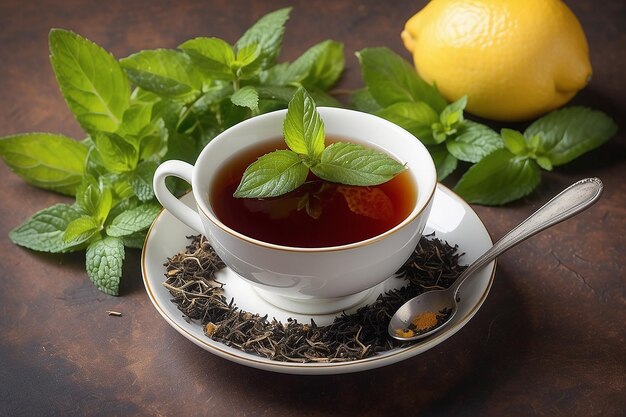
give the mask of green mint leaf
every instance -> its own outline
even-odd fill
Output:
[[[83,181],[76,191],[76,206],[80,208],[85,213],[91,215],[97,212],[98,207],[101,194],[98,181],[92,175],[86,175]]]
[[[86,257],[86,269],[90,279],[100,291],[110,295],[118,295],[119,291],[119,285],[122,273],[122,266],[125,255],[123,241],[121,238],[111,237],[106,237],[91,243],[87,248]]]
[[[100,133],[93,137],[100,159],[104,167],[108,170],[115,173],[127,172],[132,170],[136,167],[138,160],[138,156],[137,149],[131,144],[118,135],[114,134],[108,134]]]
[[[454,189],[458,194],[470,203],[489,205],[502,205],[530,194],[540,184],[540,169],[534,160],[513,155],[508,149],[499,149],[486,156],[479,162],[471,167],[462,177]]]
[[[267,14],[260,19],[244,33],[240,39],[235,43],[235,47],[238,51],[250,44],[255,43],[259,45],[261,49],[260,59],[261,61],[261,68],[267,68],[273,66],[280,51],[284,32],[284,26],[289,17],[291,7],[287,7]]]
[[[541,143],[538,150],[538,154],[548,157],[554,166],[563,165],[598,147],[610,139],[617,132],[617,125],[611,118],[602,112],[583,107],[569,107],[554,111],[532,123],[523,134],[527,139],[541,135]]]
[[[219,123],[215,120],[214,110],[222,101],[231,96],[235,92],[231,83],[222,83],[211,87],[181,114],[175,129],[176,133],[183,133],[187,136],[194,133],[202,132],[201,136],[203,136],[205,131],[209,131],[216,128]],[[192,162],[195,162],[196,154]]]
[[[124,112],[122,123],[116,134],[125,137],[138,135],[152,123],[152,113],[153,103],[135,102]]]
[[[255,43],[251,43],[242,48],[237,51],[236,58],[236,62],[238,67],[244,67],[249,65],[256,61],[260,55],[261,49],[259,45]]]
[[[97,220],[90,216],[83,216],[70,222],[67,227],[62,237],[63,241],[72,244],[76,245],[84,243],[91,239],[100,229],[100,224]]]
[[[69,195],[74,195],[77,186],[81,183],[88,151],[86,146],[65,136],[43,133],[28,133],[4,137],[0,139],[0,156],[10,168],[27,182],[38,187]]]
[[[463,123],[464,119],[463,112],[467,104],[467,96],[463,96],[458,100],[452,103],[445,107],[440,116],[440,120],[441,124],[445,127],[446,133],[451,134],[458,124]]]
[[[327,93],[321,90],[312,88],[307,91],[317,106],[322,107],[343,107],[343,105],[337,100]]]
[[[98,45],[70,31],[59,29],[52,29],[49,38],[52,65],[61,91],[69,107],[82,127],[88,132],[93,133],[98,131],[107,132],[115,132],[121,123],[123,114],[129,105],[130,87],[128,80],[121,67],[114,57]]]
[[[540,167],[548,171],[550,171],[553,169],[553,165],[549,158],[544,156],[540,156],[535,158],[535,160]]]
[[[232,126],[233,126],[250,117],[250,111],[246,108],[239,106],[235,105],[229,100],[223,100],[219,105],[219,111],[220,117],[218,122],[220,131],[227,129]]]
[[[428,146],[429,153],[433,159],[436,168],[438,181],[441,181],[451,174],[457,167],[458,163],[458,159],[452,154],[448,150],[445,143],[440,145]]]
[[[350,104],[357,110],[369,113],[376,113],[382,109],[382,108],[374,98],[371,93],[369,89],[366,87],[354,91],[350,99]]]
[[[232,46],[225,41],[221,39],[213,37],[213,38],[201,37],[189,40],[178,47],[186,52],[195,64],[197,69],[211,78],[222,80],[233,80],[234,76],[231,67],[235,60],[235,56]]]
[[[277,102],[281,104],[290,102],[298,88],[291,86],[259,85],[261,86],[254,86],[259,94],[260,100]],[[317,106],[332,107],[342,107],[341,103],[323,91],[321,90],[313,89],[308,91],[310,96],[316,104]],[[280,105],[274,110],[284,108],[284,105]]]
[[[294,95],[288,106],[288,111],[283,123],[283,134],[288,147],[293,151],[299,154],[306,155],[317,160],[324,150],[324,125],[320,115],[317,111],[315,103],[313,99],[304,88],[299,88]]]
[[[287,104],[293,97],[298,88],[291,86],[262,85],[256,87],[260,99],[264,99],[276,101]]]
[[[86,162],[85,167],[85,174],[95,177],[99,177],[107,175],[109,172],[105,167],[101,157],[95,148],[95,145],[92,145],[88,153]]]
[[[117,202],[128,201],[134,195],[134,191],[130,183],[124,174],[120,176],[115,178],[111,185],[112,193],[114,197],[114,206],[118,206],[120,204]]]
[[[312,166],[311,170],[315,175],[324,180],[348,185],[363,186],[372,186],[386,182],[407,168],[383,152],[366,148],[360,145],[351,143],[337,142],[325,148],[321,156],[321,161],[317,164]]]
[[[142,230],[144,231],[137,232],[128,236],[122,236],[124,246],[131,248],[138,249],[142,249],[147,235],[147,230]]]
[[[69,224],[83,215],[80,211],[71,206],[64,204],[57,204],[40,211],[36,213],[28,220],[10,232],[8,237],[16,244],[34,250],[39,251],[56,253],[69,252],[79,249],[74,243],[64,241],[63,236]]]
[[[99,224],[103,224],[107,217],[113,205],[113,199],[111,189],[107,187],[102,183],[98,183],[95,179],[87,177],[78,189],[77,191],[76,200],[77,206],[90,216],[94,218]]]
[[[446,100],[435,87],[429,84],[419,77],[412,65],[388,48],[382,47],[378,48],[366,48],[356,53],[360,63],[363,79],[366,85],[375,99],[381,106],[386,107],[399,102],[414,101],[421,101],[426,103],[438,113],[442,112],[447,105]]]
[[[261,49],[259,45],[255,43],[252,43],[237,51],[236,60],[231,65],[231,71],[236,74],[237,78],[244,80],[250,79],[258,75],[260,71],[262,63],[262,59],[260,57]]]
[[[296,74],[290,70],[291,64],[287,62],[282,62],[284,63],[277,64],[266,69],[259,73],[259,81],[262,86],[286,86],[292,83],[298,82],[298,78]]]
[[[435,143],[438,144],[444,143],[448,137],[445,126],[439,122],[437,122],[432,125],[432,135]]]
[[[331,87],[336,84],[343,72],[345,64],[344,47],[343,43],[331,40],[326,40],[310,48],[305,54],[309,53],[315,57],[313,66],[309,70],[306,76],[301,82],[302,85],[310,89],[328,90]]]
[[[131,175],[130,182],[135,194],[139,199],[141,201],[150,201],[154,196],[154,192],[152,186],[154,174],[159,164],[155,161],[142,161],[137,167]]]
[[[198,155],[198,146],[197,142],[193,137],[186,135],[177,135],[172,139],[170,139],[167,147],[167,151],[162,160],[178,159],[194,165]]]
[[[438,115],[429,105],[423,102],[399,102],[385,108],[376,112],[377,115],[386,119],[402,127],[418,138],[421,142],[427,145],[435,144],[432,132],[431,125],[438,121]]]
[[[542,139],[542,134],[537,134],[529,137],[526,142],[527,142],[527,147],[530,152],[536,155],[536,154],[540,154],[544,152],[545,151],[544,147],[544,143]]]
[[[523,134],[515,130],[505,128],[502,129],[500,134],[503,142],[506,148],[511,152],[516,155],[522,156],[527,154],[527,144]]]
[[[121,65],[132,82],[143,89],[153,92],[159,96],[183,99],[192,99],[202,90],[203,79],[200,73],[193,65],[189,56],[179,51],[164,49],[146,50],[133,54],[126,58],[120,60]]]
[[[140,231],[147,229],[152,223],[161,210],[161,206],[153,202],[140,205],[133,209],[129,210],[123,212],[113,219],[112,223],[107,227],[106,231],[107,235],[115,237],[130,236]]]
[[[259,95],[255,88],[251,86],[245,86],[239,90],[234,93],[231,97],[231,102],[237,106],[246,107],[250,109],[254,112],[258,112]]]
[[[115,197],[115,203],[111,209],[108,218],[113,219],[125,211],[130,210],[136,207],[142,203],[136,198],[134,198],[134,191],[130,188],[130,196],[123,199]],[[130,186],[127,181],[122,180],[118,180],[115,184],[123,184],[127,187],[130,187]]]
[[[139,147],[139,160],[155,159],[155,158],[159,159],[165,156],[168,149],[167,147],[168,143],[169,131],[165,126],[165,122],[161,119],[153,122],[140,132]]]
[[[309,89],[315,89],[326,90],[336,83],[343,71],[345,63],[343,44],[332,40],[327,40],[317,44],[310,48],[288,66],[288,78],[283,82],[297,82]]]
[[[160,98],[153,102],[152,113],[152,120],[157,120],[162,119],[168,131],[175,132],[175,128],[179,121],[181,113],[185,107],[181,103],[165,98]]]
[[[305,182],[308,174],[308,169],[303,160],[295,152],[287,150],[278,150],[262,156],[245,170],[243,177],[237,189],[233,195],[238,198],[257,198],[278,196],[289,192],[297,188]]]
[[[465,120],[461,126],[457,128],[457,134],[445,141],[445,145],[450,153],[458,159],[467,162],[476,163],[492,152],[503,147],[503,143],[501,137],[492,129],[484,125],[469,120]]]

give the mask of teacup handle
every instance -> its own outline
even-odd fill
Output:
[[[155,194],[162,206],[178,219],[199,233],[204,233],[204,228],[198,212],[183,203],[170,192],[165,183],[166,178],[170,176],[176,176],[192,185],[192,180],[193,166],[185,162],[177,160],[169,160],[162,163],[155,172],[153,182],[153,186]]]

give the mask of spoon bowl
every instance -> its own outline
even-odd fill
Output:
[[[467,279],[504,252],[532,236],[577,214],[589,207],[597,201],[603,190],[602,182],[597,178],[588,178],[575,183],[560,193],[526,219],[503,237],[481,256],[463,271],[456,280],[448,289],[429,291],[414,297],[401,306],[391,318],[388,328],[389,335],[397,340],[406,341],[416,340],[428,337],[441,330],[450,323],[457,311],[460,298],[459,289]],[[404,332],[410,328],[412,320],[420,314],[426,314],[447,315],[443,320],[438,320],[436,324],[430,327]]]

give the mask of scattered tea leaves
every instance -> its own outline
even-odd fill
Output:
[[[178,309],[189,319],[200,322],[207,336],[228,346],[277,361],[302,363],[309,362],[321,363],[342,362],[363,359],[384,351],[407,345],[388,337],[387,327],[392,314],[407,300],[425,291],[449,287],[465,267],[458,264],[460,255],[457,248],[431,236],[421,239],[412,255],[398,272],[398,277],[408,282],[404,287],[381,294],[374,303],[360,308],[355,313],[339,315],[330,326],[318,326],[312,319],[310,323],[300,323],[291,318],[283,323],[267,316],[244,311],[237,307],[234,299],[227,300],[223,293],[224,284],[216,281],[215,273],[225,266],[203,236],[191,237],[191,242],[184,253],[177,254],[167,260],[164,286],[169,290]]]

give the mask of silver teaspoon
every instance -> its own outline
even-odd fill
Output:
[[[471,276],[504,252],[532,236],[581,212],[597,201],[603,190],[602,182],[597,178],[587,178],[579,181],[570,186],[553,198],[503,237],[467,268],[463,272],[450,287],[444,290],[435,290],[426,292],[411,299],[401,306],[392,317],[388,327],[388,332],[393,338],[403,341],[410,341],[428,337],[446,327],[451,321],[458,309],[458,291],[467,278]],[[443,322],[439,322],[421,332],[417,331],[413,334],[403,335],[403,330],[408,328],[411,322],[420,315],[429,315],[432,323],[433,316],[445,311],[448,316]]]

